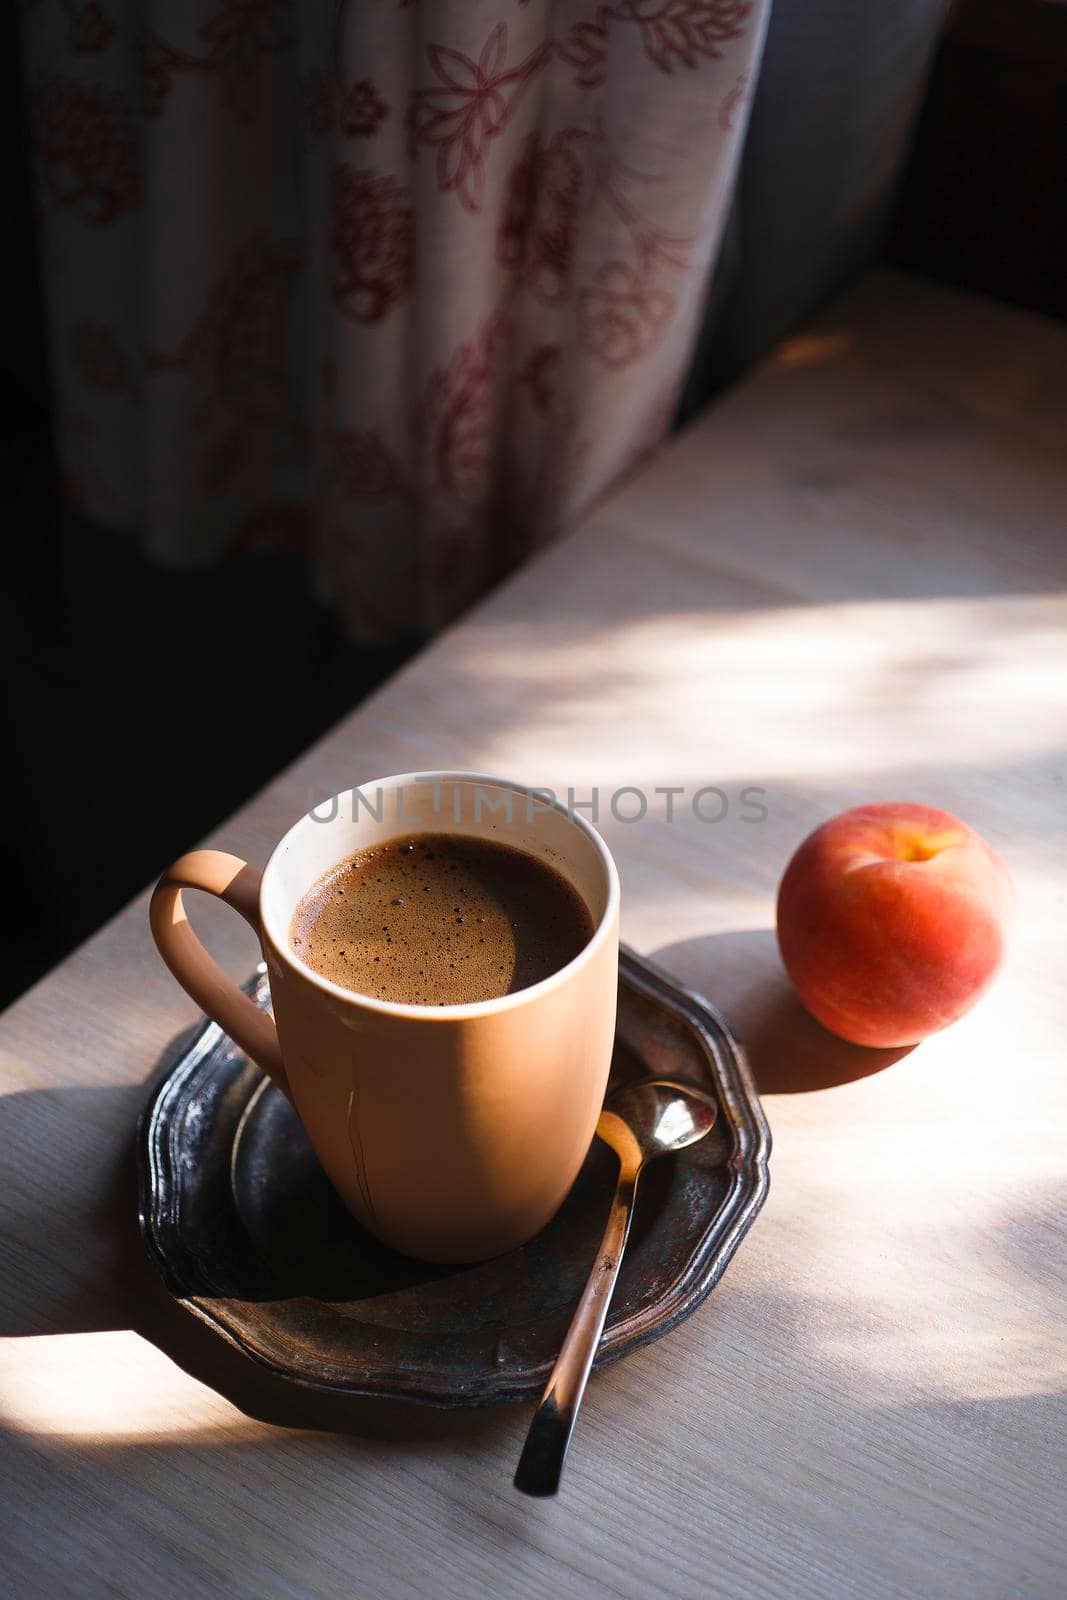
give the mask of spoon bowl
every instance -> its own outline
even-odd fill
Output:
[[[597,1135],[614,1150],[620,1159],[638,1157],[641,1166],[662,1155],[677,1152],[697,1142],[711,1132],[717,1118],[717,1106],[710,1095],[683,1084],[666,1080],[655,1081],[622,1086],[609,1097],[598,1121]]]

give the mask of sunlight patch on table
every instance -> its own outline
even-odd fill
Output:
[[[706,750],[706,780],[818,779],[845,772],[858,779],[898,769],[905,749],[911,767],[1020,764],[1063,747],[1067,734],[1063,686],[1067,595],[849,602],[758,611],[661,609],[597,623],[595,612],[580,630],[570,615],[528,621],[475,619],[438,654],[435,692],[448,685],[452,702],[463,706],[476,689],[480,706],[475,757],[490,770],[538,774],[529,781],[553,782],[545,763],[575,782],[627,783],[643,770],[680,781],[664,764],[664,725],[686,730],[687,764],[697,748]],[[604,714],[610,705],[625,706],[625,717]]]
[[[212,1440],[223,1441],[247,1438],[262,1430],[260,1425],[242,1416],[232,1405],[176,1367],[166,1356],[135,1332],[126,1330],[0,1339],[0,1425],[22,1434],[73,1441],[146,1442],[209,1436]]]

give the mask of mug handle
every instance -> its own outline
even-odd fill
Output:
[[[186,853],[163,873],[152,895],[149,914],[152,934],[163,960],[186,992],[287,1095],[291,1096],[273,1019],[228,977],[193,932],[184,904],[182,890],[188,887],[214,894],[241,914],[260,937],[258,896],[262,872],[237,857],[220,851],[204,849]]]

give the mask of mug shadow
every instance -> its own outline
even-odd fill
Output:
[[[126,1330],[136,1331],[193,1378],[211,1387],[249,1418],[282,1427],[322,1430],[393,1442],[478,1438],[492,1432],[510,1407],[444,1408],[367,1396],[347,1396],[288,1383],[223,1341],[172,1298],[145,1250],[139,1229],[135,1127],[153,1085],[174,1059],[169,1050],[151,1077],[135,1085],[14,1092],[0,1097],[0,1150],[33,1150],[33,1162],[17,1166],[17,1183],[9,1180],[10,1239],[19,1242],[24,1270],[8,1274],[0,1300],[0,1338]],[[47,1240],[39,1270],[34,1265],[34,1240]],[[130,1129],[116,1151],[114,1128]],[[77,1218],[76,1239],[69,1224]]]
[[[714,934],[662,946],[651,958],[723,1011],[746,1051],[760,1095],[818,1091],[853,1082],[885,1069],[909,1053],[914,1045],[876,1049],[853,1044],[829,1032],[805,1010],[783,970],[773,929],[758,929]]]
[[[147,1078],[138,1084],[28,1091],[0,1097],[0,1149],[33,1151],[33,1161],[19,1169],[12,1235],[25,1243],[26,1271],[10,1278],[0,1302],[0,1337],[132,1329],[249,1418],[279,1427],[320,1430],[385,1441],[476,1440],[498,1434],[503,1417],[516,1417],[515,1405],[437,1406],[300,1385],[262,1366],[188,1311],[171,1295],[144,1247],[137,1216],[138,1164],[135,1129],[153,1089],[169,1074],[195,1029],[171,1043]],[[787,987],[770,933],[738,933],[688,941],[658,952],[660,963],[725,1009],[749,1050],[762,1093],[825,1087],[878,1070],[901,1053],[864,1051],[831,1037],[803,1012]],[[666,1164],[647,1173],[631,1237],[631,1255],[638,1256],[672,1192]],[[598,1239],[610,1197],[615,1166],[605,1150],[591,1164],[583,1206]],[[587,1269],[582,1254],[574,1284],[560,1279],[541,1314],[557,1315],[561,1337]],[[282,1294],[336,1291],[338,1285],[307,1278],[308,1256],[296,1254],[300,1270]],[[412,1284],[448,1277],[450,1270],[409,1261],[400,1265]],[[32,1271],[32,1239],[47,1238],[39,1272]],[[646,1071],[643,1061],[628,1062],[624,1050],[618,1064],[626,1076]],[[128,1129],[117,1148],[115,1129]]]

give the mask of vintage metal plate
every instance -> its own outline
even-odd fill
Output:
[[[142,1235],[172,1294],[191,1312],[254,1360],[295,1383],[323,1389],[454,1407],[534,1399],[542,1387],[595,1254],[613,1190],[615,1157],[596,1139],[572,1192],[553,1221],[524,1247],[488,1262],[462,1267],[435,1267],[394,1254],[355,1224],[322,1173],[291,1104],[214,1024],[206,1023],[165,1068],[138,1127]],[[625,948],[621,955],[618,1033],[611,1082],[663,1076],[712,1090],[721,1110],[716,1128],[706,1141],[651,1166],[642,1177],[631,1237],[597,1363],[598,1367],[665,1333],[696,1308],[717,1282],[768,1192],[769,1131],[740,1048],[715,1008]],[[247,987],[261,1005],[270,999],[262,967]]]

